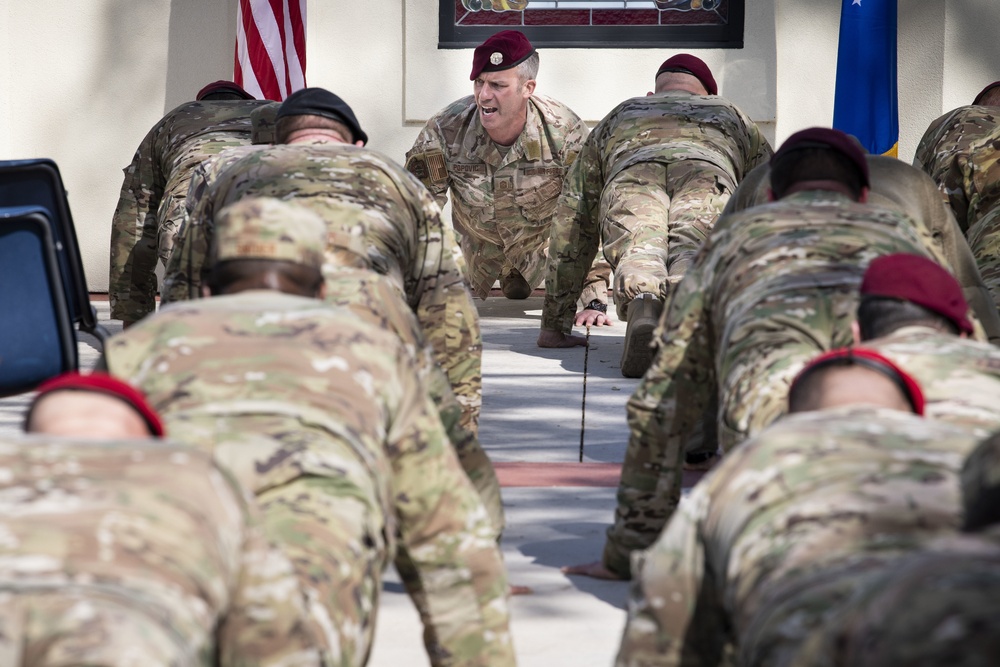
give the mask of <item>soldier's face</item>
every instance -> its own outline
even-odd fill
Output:
[[[516,128],[518,135],[526,119],[527,102],[533,91],[535,84],[534,80],[527,81],[522,85],[518,77],[516,68],[497,72],[483,72],[474,80],[474,94],[481,123],[491,137],[497,140],[498,136],[502,137]]]

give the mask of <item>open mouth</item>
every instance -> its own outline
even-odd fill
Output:
[[[483,116],[492,116],[498,112],[498,108],[485,106],[480,106],[480,111]]]

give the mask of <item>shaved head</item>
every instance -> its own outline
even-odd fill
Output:
[[[789,412],[798,412],[819,410],[849,405],[860,404],[893,409],[912,413],[913,409],[906,396],[895,382],[883,373],[861,365],[830,365],[814,369],[794,385],[789,397]]]
[[[658,93],[675,90],[680,91],[686,91],[698,95],[707,95],[709,94],[703,83],[694,75],[682,72],[668,71],[658,75],[655,80],[655,92]]]
[[[108,439],[123,439],[150,438],[152,434],[146,421],[133,407],[119,398],[98,392],[71,390],[48,392],[35,401],[26,419],[25,430],[30,433],[79,438]]]

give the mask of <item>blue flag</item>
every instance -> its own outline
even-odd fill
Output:
[[[898,144],[897,54],[897,0],[843,0],[840,26],[833,127],[856,137],[873,154],[885,154],[896,156]]]

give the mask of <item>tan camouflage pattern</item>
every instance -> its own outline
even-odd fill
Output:
[[[846,407],[787,416],[729,454],[687,497],[649,551],[635,555],[633,584],[628,607],[628,618],[616,664],[620,667],[739,664],[773,667],[800,663],[790,659],[810,633],[822,628],[850,595],[861,588],[867,574],[887,566],[897,558],[958,527],[961,510],[957,477],[963,461],[978,441],[972,433],[949,424],[927,420],[908,413],[863,406]]]
[[[871,184],[868,200],[870,204],[900,211],[915,220],[923,220],[931,232],[935,243],[946,258],[962,288],[965,298],[989,339],[1000,344],[1000,315],[985,282],[985,272],[981,274],[976,258],[948,205],[944,203],[933,181],[923,172],[892,157],[867,155]],[[767,203],[770,184],[770,170],[768,164],[756,168],[745,177],[725,207],[723,215],[739,212],[756,205]],[[1000,281],[1000,265],[998,263],[995,280]]]
[[[104,362],[111,373],[137,384],[163,417],[172,436],[210,452],[258,497],[267,535],[284,548],[310,601],[310,610],[326,630],[324,641],[336,664],[363,665],[369,654],[383,568],[396,554],[396,534],[401,552],[396,561],[419,573],[419,580],[405,581],[423,615],[428,652],[434,665],[514,665],[506,602],[506,578],[497,545],[498,533],[449,445],[440,420],[418,376],[412,351],[394,335],[357,317],[354,311],[271,291],[252,291],[171,305],[107,343]]]
[[[926,402],[925,416],[972,429],[978,429],[983,437],[1000,429],[1000,348],[988,343],[965,339],[924,326],[908,326],[898,329],[888,336],[864,341],[864,346],[882,353],[914,377],[922,387]]]
[[[895,211],[858,204],[835,192],[807,191],[791,195],[778,202],[720,218],[664,312],[654,338],[659,347],[653,363],[627,404],[630,438],[619,484],[614,525],[609,529],[603,559],[607,568],[627,575],[629,553],[651,545],[678,502],[683,451],[697,429],[713,397],[719,400],[718,437],[725,452],[768,425],[785,411],[787,391],[793,377],[809,359],[826,350],[850,344],[858,300],[857,291],[867,264],[876,257],[898,252],[926,255],[942,263],[926,227]]]
[[[154,311],[157,286],[155,272],[158,257],[165,266],[174,245],[174,238],[183,219],[185,203],[193,168],[203,160],[227,148],[249,144],[251,139],[251,112],[267,102],[253,100],[205,100],[182,104],[165,115],[146,135],[137,149],[130,165],[124,169],[125,177],[111,226],[109,296],[112,318],[133,322]]]
[[[344,266],[345,257],[337,257],[328,265],[325,275],[325,301],[330,304],[350,308],[355,315],[397,336],[414,359],[421,379],[435,406],[462,467],[480,496],[498,533],[502,532],[505,521],[499,482],[491,461],[482,446],[476,433],[465,427],[462,417],[463,409],[453,392],[446,376],[434,360],[433,351],[427,344],[420,326],[405,300],[389,279],[372,271]],[[358,256],[341,248],[342,255]]]
[[[1000,198],[1000,108],[988,106],[965,106],[951,111],[932,122],[918,145],[913,164],[927,173],[936,183],[944,200],[950,207],[967,237],[985,283],[991,294],[994,307],[1000,308]]]
[[[231,477],[200,452],[163,441],[101,441],[29,436],[0,440],[0,663],[7,665],[128,665],[315,666],[324,665],[290,561],[265,541],[250,500]]]
[[[165,273],[162,303],[200,297],[202,273],[213,240],[215,214],[226,205],[246,197],[273,197],[298,204],[315,212],[326,221],[329,230],[360,237],[365,247],[369,268],[388,277],[405,296],[463,408],[463,426],[477,434],[481,397],[481,337],[477,311],[464,281],[464,261],[450,224],[441,219],[439,208],[418,181],[391,160],[373,150],[344,144],[314,143],[234,149],[201,168],[192,180],[187,219]]]
[[[1000,639],[1000,547],[995,540],[963,535],[949,535],[937,539],[926,548],[893,561],[867,578],[841,607],[835,617],[809,636],[795,654],[796,664],[818,667],[881,667],[886,665],[970,667],[990,667],[996,663]]]
[[[625,319],[627,303],[640,292],[652,293],[666,299],[672,286],[678,282],[740,179],[753,167],[768,159],[773,151],[755,124],[735,106],[719,96],[697,96],[683,91],[671,91],[627,100],[610,112],[593,130],[567,175],[551,237],[542,328],[570,332],[584,276],[601,242],[615,276],[613,295],[620,319]]]
[[[323,219],[307,208],[272,198],[246,198],[232,203],[221,209],[217,215],[216,230],[217,237],[210,256],[210,263],[238,259],[262,259],[296,263],[322,272],[325,261],[327,230]]]
[[[950,111],[932,122],[921,139],[912,164],[924,171],[934,180],[946,202],[950,207],[963,231],[967,232],[984,216],[1000,204],[1000,108],[986,106],[964,106]]]
[[[504,155],[481,126],[474,98],[469,96],[454,102],[429,120],[406,155],[406,166],[431,192],[443,208],[451,191],[452,217],[468,267],[468,279],[473,294],[486,300],[495,281],[512,268],[518,270],[532,288],[539,285],[544,276],[551,227],[566,170],[576,158],[588,132],[587,127],[572,110],[556,100],[536,94],[528,100],[526,125],[518,139]],[[605,301],[610,269],[605,262],[594,263],[587,276],[587,302],[596,299]]]

